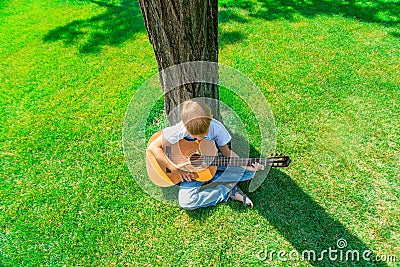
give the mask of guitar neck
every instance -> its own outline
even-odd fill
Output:
[[[207,165],[212,166],[250,166],[255,163],[257,162],[262,165],[270,165],[273,161],[273,160],[266,158],[250,158],[230,157],[222,157],[206,156],[202,158],[206,163]]]

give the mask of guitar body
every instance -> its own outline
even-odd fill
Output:
[[[256,163],[266,166],[270,166],[275,168],[288,167],[291,161],[288,156],[280,155],[271,156],[267,158],[251,158],[229,157],[217,157],[217,149],[214,143],[210,140],[190,141],[183,139],[177,143],[163,148],[165,154],[169,160],[176,164],[186,163],[191,162],[184,167],[194,174],[194,180],[205,182],[211,180],[217,171],[217,166],[252,166]],[[173,173],[167,168],[158,162],[152,153],[147,148],[146,153],[146,167],[150,180],[155,184],[162,187],[169,187],[181,182],[179,174]],[[148,142],[148,146],[157,138],[162,135],[161,130],[152,136]]]
[[[213,142],[208,140],[196,141],[188,141],[183,139],[177,143],[167,147],[164,147],[164,152],[174,164],[178,164],[190,161],[190,162],[194,162],[202,156],[217,156],[217,150]],[[179,175],[171,172],[164,166],[159,164],[153,154],[146,149],[146,167],[150,180],[158,186],[165,187],[173,186],[181,181]],[[194,180],[205,182],[212,179],[217,170],[217,166],[209,166],[202,164],[198,166],[190,165],[184,166],[194,173]],[[152,143],[152,142],[163,133],[159,131],[150,138],[148,145]]]

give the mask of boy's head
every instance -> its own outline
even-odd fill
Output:
[[[197,135],[203,135],[208,133],[209,128],[212,118],[212,114],[210,108],[202,101],[198,99],[193,99],[184,102],[182,107],[181,114],[181,118],[185,126],[188,131],[192,136]]]

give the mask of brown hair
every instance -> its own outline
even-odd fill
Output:
[[[212,114],[210,109],[207,104],[202,101],[198,99],[193,99],[184,102],[182,107],[181,114],[181,118],[186,128],[191,135],[205,134],[208,130],[212,119]]]

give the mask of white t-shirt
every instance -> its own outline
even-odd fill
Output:
[[[223,146],[227,144],[231,140],[231,136],[227,130],[222,123],[212,118],[207,136],[203,139],[211,140],[214,141],[217,146]],[[173,126],[168,127],[163,130],[163,135],[169,143],[174,144],[181,140],[185,138],[194,139],[189,133],[184,125],[182,121]]]

